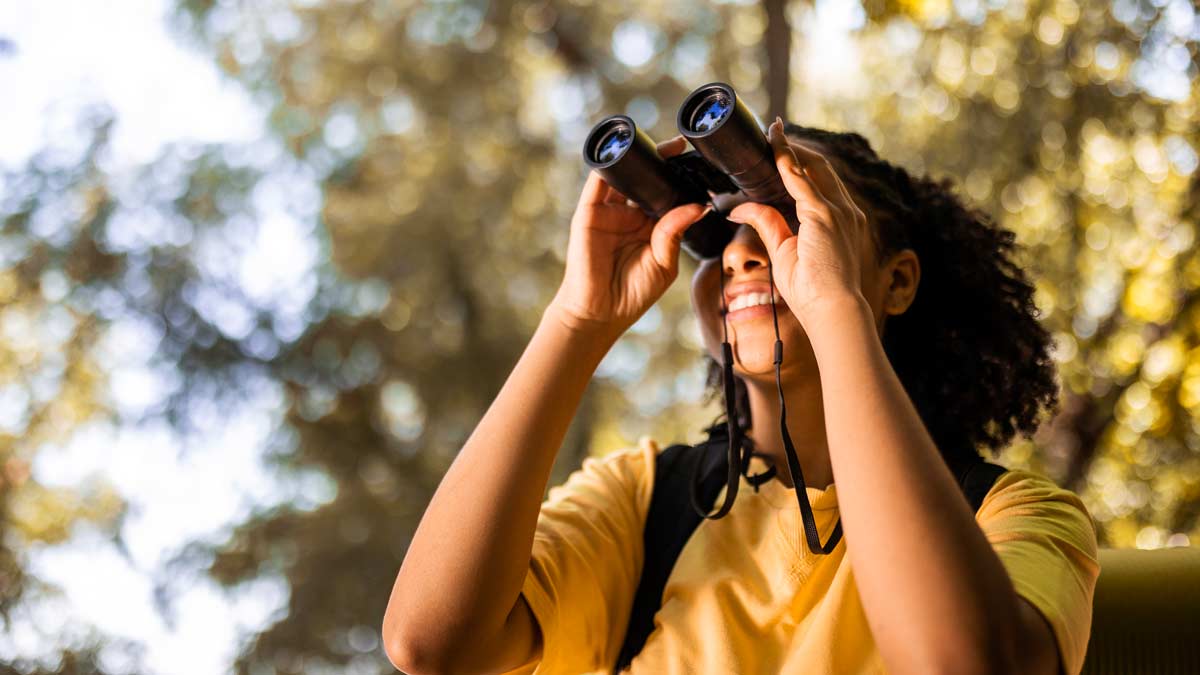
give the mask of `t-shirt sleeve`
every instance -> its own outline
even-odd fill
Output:
[[[531,672],[528,665],[519,672],[538,675],[586,673],[604,669],[615,661],[623,639],[643,563],[643,527],[649,507],[658,445],[648,437],[641,437],[637,447],[619,450],[601,458],[588,458],[562,485],[551,488],[537,520],[530,565],[521,590],[542,631],[542,659]]]
[[[1017,593],[1038,608],[1052,629],[1066,675],[1077,675],[1082,669],[1091,629],[1094,590],[1099,571],[1097,534],[1091,516],[1077,494],[1056,485],[1051,479],[1028,471],[1013,470],[1001,475],[989,492],[977,513],[976,519],[1009,574]]]

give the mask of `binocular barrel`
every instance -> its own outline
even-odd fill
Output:
[[[728,84],[717,82],[702,86],[691,93],[680,107],[677,118],[678,129],[708,162],[729,176],[750,201],[774,204],[790,197],[778,174],[772,148],[756,117]]]
[[[598,122],[586,138],[584,154],[586,163],[598,172],[604,180],[651,215],[658,218],[680,203],[679,190],[665,160],[659,155],[656,145],[647,134],[638,128],[632,119],[624,115],[612,115]]]
[[[727,83],[713,82],[697,88],[686,97],[677,114],[677,125],[680,132],[693,146],[706,165],[702,171],[689,170],[685,163],[666,160],[660,156],[653,140],[626,115],[611,115],[598,122],[589,133],[584,144],[584,158],[587,165],[598,172],[604,180],[656,219],[682,203],[711,200],[705,189],[725,195],[730,184],[736,188],[737,202],[750,201],[779,206],[786,218],[795,208],[786,208],[794,202],[779,176],[771,146],[756,116]],[[715,220],[730,233],[712,231],[717,226],[710,217],[694,225],[685,236],[685,244],[691,242],[693,251],[703,242],[704,256],[714,254],[713,249],[732,237],[733,226],[722,218]],[[710,178],[714,171],[725,175],[719,182]]]

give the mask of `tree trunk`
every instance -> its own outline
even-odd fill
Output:
[[[790,37],[791,31],[787,17],[787,0],[764,0],[763,5],[767,21],[765,33],[766,56],[767,56],[766,80],[768,95],[767,123],[771,123],[776,115],[788,120],[787,105],[790,81]]]

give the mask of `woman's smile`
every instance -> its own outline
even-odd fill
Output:
[[[731,323],[765,317],[770,318],[772,315],[772,309],[770,303],[745,307],[728,313],[727,318]],[[787,311],[786,305],[777,300],[776,303],[776,311],[780,313]]]
[[[753,281],[734,284],[725,289],[725,309],[721,312],[730,322],[739,321],[766,316],[772,316],[771,305],[773,299],[777,311],[783,311],[787,309],[777,288],[770,281]]]

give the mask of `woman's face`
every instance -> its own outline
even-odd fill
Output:
[[[739,226],[720,258],[709,258],[700,262],[691,283],[692,303],[708,353],[720,364],[722,335],[721,266],[725,274],[724,294],[726,307],[742,293],[774,293],[780,338],[785,346],[781,374],[784,378],[790,373],[816,372],[816,361],[809,339],[798,320],[779,294],[770,277],[767,250],[752,226],[744,224]],[[743,378],[773,382],[775,333],[770,302],[728,313],[728,338],[733,352],[735,373]],[[880,322],[875,289],[878,275],[873,247],[867,242],[860,253],[863,257],[862,291]],[[806,146],[828,155],[816,142],[804,141]],[[843,171],[842,165],[831,156],[836,171]],[[865,206],[861,198],[855,197],[860,208]]]
[[[784,345],[784,360],[781,371],[808,370],[815,367],[815,359],[808,338],[799,322],[783,300],[769,276],[766,249],[751,225],[739,225],[731,242],[726,246],[722,258],[711,258],[701,261],[693,277],[691,287],[692,303],[707,350],[717,362],[721,363],[721,344],[723,336],[721,289],[721,265],[725,268],[724,303],[727,308],[737,296],[747,292],[758,294],[773,293],[775,300],[780,337]],[[774,378],[774,321],[769,303],[730,312],[727,317],[728,340],[732,348],[735,374],[749,379]]]

